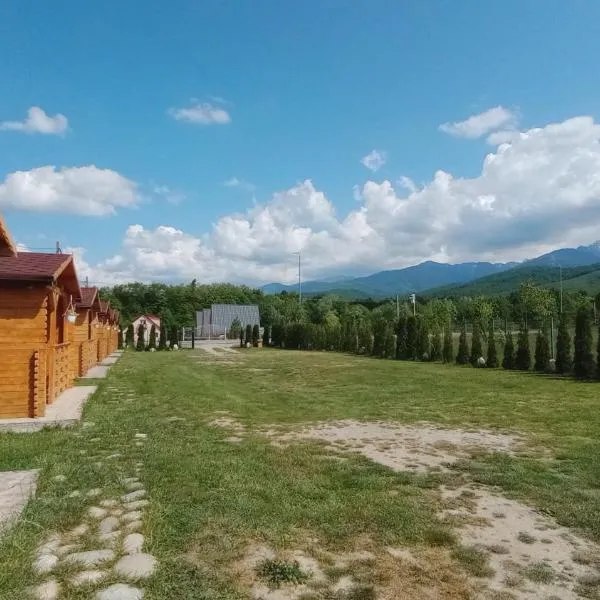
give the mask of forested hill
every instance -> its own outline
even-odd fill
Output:
[[[445,297],[478,296],[482,295],[491,296],[507,294],[517,291],[522,283],[529,282],[534,282],[545,287],[558,287],[560,280],[560,268],[556,266],[539,266],[526,264],[500,273],[486,276],[464,284],[457,284],[433,288],[424,292],[423,296],[440,298]],[[600,292],[600,263],[592,265],[562,268],[563,288],[575,291],[582,289],[592,294]]]

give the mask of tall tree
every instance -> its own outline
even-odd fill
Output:
[[[510,330],[507,330],[505,334],[505,341],[503,355],[502,367],[506,370],[511,370],[516,368],[516,361],[514,343],[512,334]]]
[[[467,337],[466,324],[464,324],[461,333],[460,332],[458,351],[456,357],[456,363],[460,365],[464,365],[469,363],[470,355]]]
[[[158,350],[163,351],[167,349],[167,331],[165,323],[161,323],[160,334],[159,341]]]
[[[245,341],[246,345],[251,344],[252,344],[252,325],[248,324],[247,323],[245,330]]]
[[[418,326],[417,331],[417,352],[416,352],[418,360],[429,360],[430,356],[430,347],[429,330],[426,322],[424,318],[419,318]]]
[[[440,330],[436,329],[432,335],[431,342],[430,361],[438,361],[442,359],[442,335]]]
[[[119,327],[118,338],[118,349],[123,349],[123,337],[124,333],[123,329]]]
[[[134,327],[132,322],[128,327],[126,331],[125,342],[127,347],[132,348],[134,345]]]
[[[481,329],[479,323],[479,321],[475,321],[473,325],[472,340],[470,359],[471,364],[474,366],[478,366],[478,361],[483,355],[483,349],[481,333]]]
[[[260,338],[260,332],[259,325],[255,324],[252,329],[252,344],[254,347],[258,347]]]
[[[547,329],[543,327],[537,332],[536,340],[534,370],[538,372],[547,372],[550,367],[550,346]]]
[[[418,326],[417,322],[416,317],[411,315],[407,318],[406,329],[406,358],[413,360],[417,358],[418,354]]]
[[[148,347],[149,350],[156,349],[156,327],[154,324],[151,326]]]
[[[529,333],[524,323],[519,332],[517,340],[517,349],[515,359],[515,365],[518,370],[528,371],[531,366],[531,357],[529,341]]]
[[[145,332],[146,330],[144,325],[140,324],[138,327],[137,335],[136,350],[139,351],[144,351],[146,347],[145,344]]]
[[[392,327],[388,326],[386,331],[385,342],[385,358],[390,359],[394,359],[396,356],[396,336],[393,331]]]
[[[270,342],[270,326],[266,324],[263,330],[263,345],[264,347],[269,346]]]
[[[563,313],[560,318],[558,329],[556,347],[556,354],[555,371],[559,374],[566,374],[571,372],[572,366],[572,348],[571,337],[569,332],[568,319],[565,313]]]
[[[486,364],[488,368],[498,368],[498,362],[497,349],[494,328],[494,323],[493,319],[490,319],[489,324],[488,338],[487,345],[487,357]]]
[[[397,323],[396,330],[397,347],[396,348],[396,357],[399,359],[407,359],[407,320],[406,316],[401,316]]]
[[[178,329],[176,325],[171,326],[170,341],[170,348],[174,348],[175,345],[179,346],[179,340]]]
[[[451,363],[453,360],[453,353],[454,355],[453,347],[453,342],[451,325],[449,324],[445,327],[444,332],[443,355],[443,361],[446,363]]]
[[[576,317],[575,332],[573,372],[578,379],[589,379],[594,376],[595,366],[592,351],[592,332],[590,312],[586,305],[579,307]]]

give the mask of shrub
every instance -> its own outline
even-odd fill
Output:
[[[150,330],[150,334],[148,346],[148,350],[152,349],[156,349],[156,326],[152,325]]]
[[[504,353],[503,357],[502,366],[504,369],[509,370],[515,369],[516,366],[515,351],[512,333],[508,330],[505,335]]]
[[[385,358],[392,359],[396,358],[396,347],[397,343],[396,340],[396,336],[394,333],[392,328],[388,326],[386,330],[385,345]]]
[[[271,342],[273,346],[277,347],[281,347],[283,343],[284,339],[284,330],[282,324],[275,324],[272,326],[271,337]],[[243,331],[240,335],[240,339],[243,343]]]
[[[370,355],[372,354],[373,346],[373,337],[371,327],[369,323],[365,321],[362,321],[358,328],[358,354]]]
[[[456,363],[460,365],[464,365],[469,363],[470,356],[468,343],[467,338],[466,324],[465,324],[460,334],[459,341],[459,345],[457,354],[456,359]]]
[[[528,371],[531,366],[531,355],[530,351],[528,330],[523,325],[519,332],[517,340],[517,348],[515,358],[515,367],[519,370]]]
[[[240,334],[242,330],[242,327],[240,322],[239,319],[235,318],[232,322],[229,329],[228,335],[229,339],[236,339],[240,338]]]
[[[442,354],[443,362],[447,363],[451,363],[453,360],[453,355],[454,353],[453,348],[452,329],[450,323],[444,331],[444,336],[443,349]]]
[[[573,370],[574,374],[578,379],[589,379],[594,376],[595,366],[592,353],[592,333],[590,313],[587,307],[583,306],[578,309],[576,317]]]
[[[300,564],[296,561],[290,562],[274,559],[266,559],[257,566],[256,571],[259,576],[266,581],[270,588],[278,588],[284,583],[296,584],[297,585],[306,581],[309,576],[301,569]]]
[[[557,336],[555,372],[561,374],[565,374],[570,372],[572,368],[572,358],[571,339],[568,327],[568,320],[565,314],[563,313],[560,318]]]
[[[487,358],[486,363],[488,368],[498,368],[498,362],[497,349],[494,329],[493,318],[490,323],[488,335],[487,352]]]
[[[416,317],[411,315],[407,318],[406,325],[406,359],[413,360],[418,357],[418,326]]]
[[[538,331],[536,338],[534,370],[538,372],[547,372],[550,367],[550,345],[547,330],[543,328]]]
[[[252,329],[252,344],[254,347],[258,347],[260,339],[260,329],[258,324],[255,324]]]
[[[126,331],[125,342],[127,346],[128,347],[133,347],[134,345],[134,328],[133,324],[130,324],[127,329]]]
[[[470,357],[470,361],[473,366],[478,366],[478,362],[479,358],[483,356],[483,350],[481,334],[481,329],[479,323],[475,322],[473,325],[472,340],[471,352]]]
[[[264,327],[263,332],[263,346],[268,346],[270,342],[270,328],[268,325]]]
[[[145,327],[142,323],[138,327],[137,335],[136,350],[139,351],[144,351],[145,349]]]
[[[167,332],[165,324],[161,324],[159,343],[158,349],[162,351],[167,349]]]
[[[384,357],[385,351],[385,342],[387,326],[383,320],[378,320],[373,326],[373,344],[372,353],[374,357],[380,358]]]
[[[437,361],[441,360],[442,356],[442,337],[441,332],[438,328],[432,335],[431,342],[431,346],[430,359],[433,361]]]
[[[399,359],[407,359],[407,317],[400,317],[396,325],[396,357]]]
[[[253,325],[247,324],[245,328],[245,343],[248,344],[248,343],[252,343],[252,326]]]

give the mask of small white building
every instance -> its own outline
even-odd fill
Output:
[[[142,325],[144,329],[144,344],[147,346],[150,340],[150,334],[152,326],[154,325],[156,329],[155,342],[158,347],[161,325],[161,318],[153,314],[139,315],[133,322],[134,346],[137,345],[140,325]]]

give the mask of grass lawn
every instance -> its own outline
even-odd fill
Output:
[[[276,448],[260,430],[272,425],[290,429],[309,422],[346,419],[413,423],[425,421],[441,425],[519,431],[530,438],[533,452],[514,456],[486,453],[460,463],[459,469],[479,482],[501,487],[505,494],[525,501],[596,541],[600,541],[600,385],[513,372],[370,359],[339,354],[262,350],[243,351],[238,362],[219,362],[200,352],[125,354],[85,409],[85,420],[95,423],[95,427],[24,435],[0,434],[0,470],[40,468],[38,495],[29,504],[19,525],[0,541],[0,599],[22,598],[24,589],[36,580],[29,567],[43,533],[77,526],[93,499],[68,497],[72,491],[100,487],[118,494],[120,476],[132,472],[137,461],[144,461],[141,476],[151,499],[142,530],[149,551],[160,560],[157,574],[145,584],[145,600],[201,598],[222,599],[246,597],[235,584],[232,567],[250,545],[264,545],[282,550],[317,544],[323,550],[338,554],[368,546],[437,548],[456,544],[452,529],[439,519],[437,487],[450,475],[398,473],[354,454],[345,462],[330,460],[320,443],[306,441]],[[246,434],[237,445],[223,441],[231,433],[207,424],[223,411],[246,427]],[[76,600],[93,597],[89,590],[65,589],[61,598]],[[87,456],[122,453],[98,466]],[[149,439],[142,448],[131,443],[136,432],[146,433]],[[378,583],[363,572],[364,584]],[[534,451],[536,446],[552,451],[543,455]],[[52,478],[61,473],[68,478],[62,483]]]

